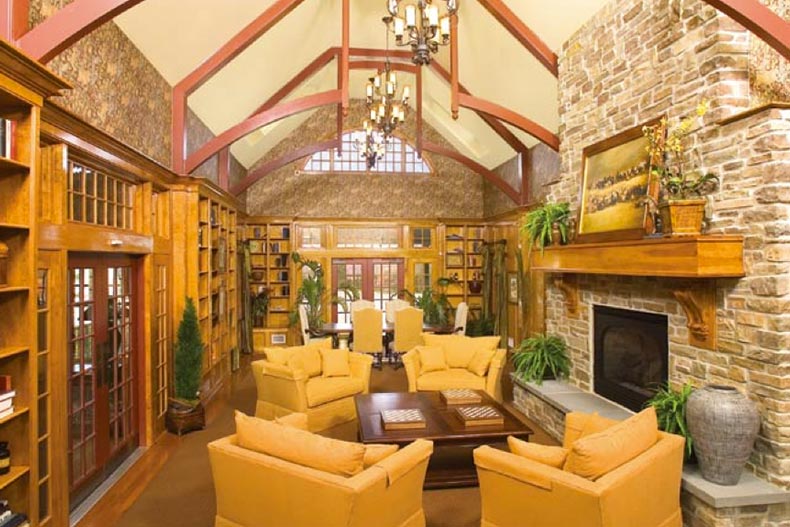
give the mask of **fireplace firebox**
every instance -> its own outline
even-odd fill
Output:
[[[594,391],[600,395],[620,404],[634,411],[639,411],[662,383],[667,382],[668,370],[668,318],[662,315],[602,306],[594,306]]]

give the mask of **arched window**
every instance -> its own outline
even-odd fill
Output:
[[[365,160],[360,154],[356,146],[355,136],[362,131],[351,131],[343,134],[341,148],[339,154],[335,149],[331,149],[315,153],[307,161],[304,167],[304,172],[318,173],[341,172],[399,173],[428,174],[432,172],[427,162],[419,157],[415,149],[408,143],[396,137],[391,137],[387,145],[385,155],[377,161],[375,167],[369,169]]]

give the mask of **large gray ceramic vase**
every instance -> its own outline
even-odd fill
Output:
[[[744,467],[751,454],[760,425],[760,418],[756,405],[734,387],[714,385],[709,385],[692,393],[687,402],[686,413],[687,423],[702,476],[707,480],[720,485],[737,485]]]

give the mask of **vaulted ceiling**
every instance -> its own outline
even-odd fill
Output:
[[[341,0],[306,0],[190,96],[188,105],[216,135],[247,118],[265,101],[327,48],[341,45]],[[555,133],[558,127],[557,79],[539,62],[475,0],[459,0],[459,81],[473,94],[516,111]],[[272,4],[275,0],[146,0],[114,20],[171,85],[177,83]],[[475,112],[462,108],[457,121],[450,114],[450,84],[428,69],[423,78],[424,118],[447,138],[460,152],[491,169],[516,154]],[[563,42],[605,4],[607,0],[505,0],[506,5],[552,49],[558,52]],[[351,48],[384,48],[387,40],[381,17],[386,14],[385,0],[351,0]],[[303,112],[267,126],[234,143],[232,153],[249,168],[313,113]],[[337,87],[337,61],[333,61],[299,86],[285,101]],[[364,82],[374,71],[352,70],[350,80],[350,97],[364,97]],[[535,138],[507,125],[527,146],[535,144]],[[437,60],[449,70],[449,56],[445,47]],[[401,83],[415,84],[413,76],[401,73]],[[349,128],[362,123],[346,123]]]

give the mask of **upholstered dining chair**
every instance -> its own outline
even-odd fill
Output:
[[[468,305],[464,302],[462,302],[457,306],[454,321],[454,329],[453,333],[462,335],[466,335],[466,330],[468,314]]]
[[[318,340],[311,337],[309,329],[309,319],[307,313],[307,307],[303,304],[299,304],[298,309],[300,329],[301,335],[302,335],[303,345],[307,345],[313,340]]]
[[[382,336],[383,330],[383,319],[381,310],[373,308],[357,310],[352,320],[353,334],[353,339],[352,348],[354,352],[372,354],[376,359],[376,364],[379,369],[382,369],[383,342]]]
[[[402,364],[400,357],[415,347],[423,344],[422,332],[423,324],[423,310],[411,307],[406,307],[395,312],[394,331],[394,339],[392,345],[392,350],[395,360],[394,365],[396,369]]]
[[[406,308],[410,307],[410,305],[407,301],[400,299],[395,298],[388,301],[386,305],[386,319],[388,324],[395,324],[395,313],[400,310]]]
[[[355,312],[364,309],[376,309],[374,302],[367,300],[359,299],[361,300],[356,300],[351,303],[350,308],[350,317],[353,324]]]

